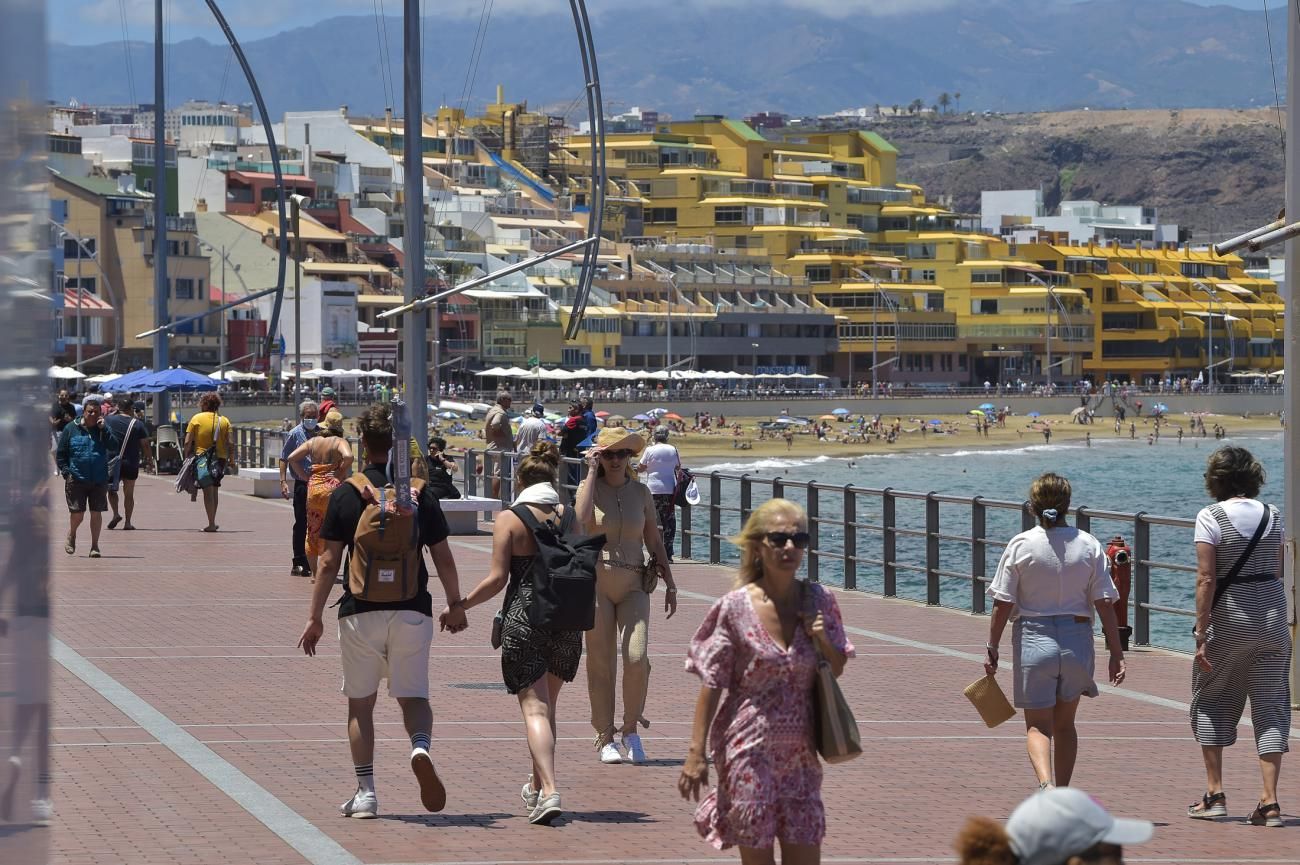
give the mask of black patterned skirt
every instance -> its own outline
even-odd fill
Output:
[[[535,683],[548,672],[567,682],[572,682],[576,675],[582,652],[583,631],[548,631],[534,628],[529,622],[527,610],[531,601],[532,587],[529,572],[533,557],[512,557],[509,593],[513,591],[503,619],[501,659],[503,680],[510,694],[516,694]]]

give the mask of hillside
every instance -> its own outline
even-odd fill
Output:
[[[1198,238],[1221,237],[1274,220],[1284,197],[1284,163],[1275,110],[1191,109],[1179,110],[1083,111],[1010,115],[901,118],[874,127],[899,149],[899,178],[921,184],[930,195],[949,197],[958,211],[979,213],[981,190],[1031,188],[1041,185],[1049,209],[1064,199],[1093,199],[1109,204],[1149,205],[1159,208],[1161,219],[1194,229]]]

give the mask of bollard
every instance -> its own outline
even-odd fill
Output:
[[[936,492],[929,492],[926,498],[926,573],[927,605],[940,605],[940,587],[938,571],[940,567],[939,510],[939,503]]]
[[[709,563],[715,564],[720,562],[721,556],[720,549],[721,517],[720,504],[722,479],[716,471],[710,474],[709,484],[710,490],[709,517]]]
[[[843,499],[843,524],[844,540],[843,544],[844,558],[843,570],[844,574],[844,589],[849,590],[856,589],[857,556],[856,497],[853,486],[849,484],[844,486]]]
[[[1144,520],[1145,512],[1140,512],[1134,516],[1135,538],[1133,553],[1135,567],[1134,572],[1134,636],[1138,645],[1150,645],[1149,609],[1147,605],[1150,601],[1150,525]]]

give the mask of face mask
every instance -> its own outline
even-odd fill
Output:
[[[306,418],[302,420],[302,425],[305,430],[310,431],[315,430],[318,424],[318,420],[314,418]]]

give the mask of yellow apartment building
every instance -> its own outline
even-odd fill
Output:
[[[112,308],[112,315],[104,322],[103,347],[120,349],[117,371],[138,368],[152,363],[153,338],[136,339],[134,335],[154,328],[154,248],[152,196],[135,189],[126,178],[78,177],[51,172],[48,197],[66,203],[65,231],[80,237],[95,253],[98,264],[82,259],[79,274],[74,274],[75,258],[64,262],[68,279],[76,279]],[[168,216],[167,229],[168,312],[172,321],[212,309],[209,281],[210,260],[200,251],[194,217]],[[220,315],[193,321],[171,340],[170,357],[174,364],[209,368],[218,364]],[[85,364],[85,371],[107,371],[111,357]]]

